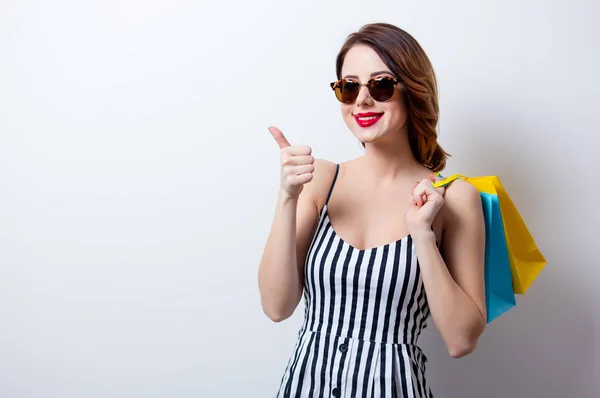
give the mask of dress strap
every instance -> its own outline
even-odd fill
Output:
[[[340,165],[338,164],[336,164],[336,170],[331,186],[328,194],[327,199],[325,204],[327,205],[331,196],[334,186],[338,176],[339,172]]]

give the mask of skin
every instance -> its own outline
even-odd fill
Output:
[[[350,131],[366,146],[364,156],[340,164],[340,171],[328,207],[332,226],[343,240],[358,249],[368,249],[389,243],[410,234],[415,245],[432,318],[453,358],[463,357],[474,350],[486,324],[484,280],[485,225],[479,192],[470,184],[459,179],[445,189],[434,189],[432,183],[435,179],[430,170],[415,159],[409,146],[407,126],[408,114],[400,83],[392,98],[384,103],[372,100],[366,87],[362,87],[354,104],[341,104],[341,114]],[[335,164],[325,160],[313,159],[311,147],[291,145],[279,129],[271,126],[270,131],[279,146],[281,154],[281,185],[272,225],[259,266],[258,278],[262,307],[268,317],[277,323],[291,316],[302,297],[303,265],[335,172]],[[363,44],[349,49],[342,70],[342,76],[364,83],[374,76],[393,76],[375,51]],[[373,126],[363,128],[357,124],[354,115],[363,112],[383,113],[383,117]]]

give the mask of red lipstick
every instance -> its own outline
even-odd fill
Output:
[[[383,113],[365,112],[367,113],[359,113],[354,115],[354,117],[358,125],[363,128],[372,126],[373,125],[379,121],[383,115]]]

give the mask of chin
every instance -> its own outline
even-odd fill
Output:
[[[363,144],[375,142],[379,140],[385,135],[381,133],[381,132],[374,129],[371,131],[367,131],[364,129],[362,129],[358,131],[353,131],[354,136]]]

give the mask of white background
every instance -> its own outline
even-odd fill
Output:
[[[334,60],[346,36],[367,22],[387,21],[405,29],[419,41],[434,64],[440,84],[440,142],[453,156],[446,171],[477,175],[499,174],[549,263],[515,309],[489,325],[476,352],[460,361],[450,358],[435,328],[428,327],[420,343],[429,357],[428,376],[437,397],[537,398],[597,397],[600,389],[600,277],[598,183],[600,64],[597,17],[600,9],[593,1],[540,0],[450,1],[272,1],[6,0],[0,1],[0,398],[59,397],[274,397],[302,319],[302,304],[288,321],[275,325],[261,311],[257,286],[257,267],[271,221],[278,187],[279,152],[266,127],[278,125],[292,143],[311,145],[316,156],[338,162],[361,155],[362,149],[346,128],[328,83],[335,80]]]

